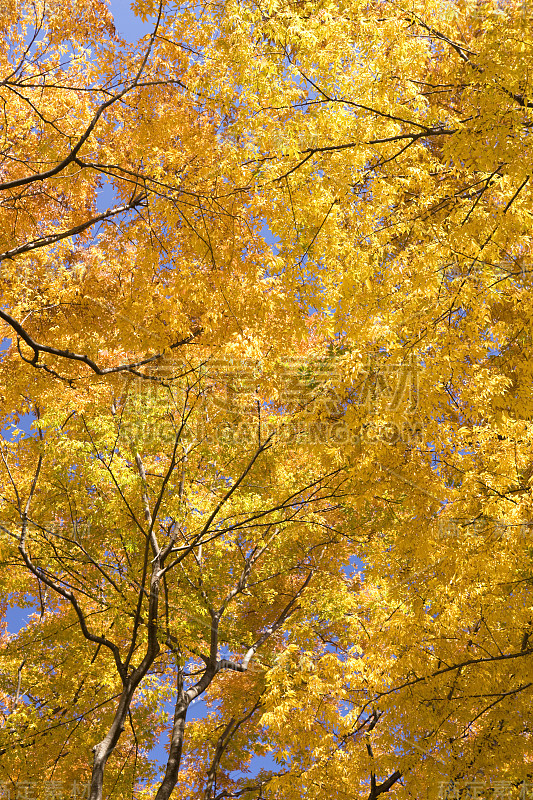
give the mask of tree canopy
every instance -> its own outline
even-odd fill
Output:
[[[378,2],[333,0],[185,2],[138,0],[132,6],[152,31],[132,46],[118,36],[111,11],[102,0],[6,0],[0,10],[0,332],[5,344],[0,363],[0,599],[0,785],[14,794],[24,782],[40,786],[90,780],[89,798],[292,800],[296,798],[453,798],[475,790],[516,800],[533,787],[531,711],[533,632],[532,216],[533,16],[526,3],[503,0]],[[5,612],[17,603],[38,609],[18,635],[7,633]],[[167,743],[167,763],[160,772],[148,753],[158,738]],[[33,436],[17,434],[20,417],[33,414]],[[203,697],[208,713],[195,718],[193,705]]]

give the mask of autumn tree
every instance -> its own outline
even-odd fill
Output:
[[[3,655],[4,736],[2,769],[8,780],[92,772],[91,800],[109,796],[184,797],[437,797],[440,781],[455,792],[476,779],[518,797],[531,775],[531,385],[531,15],[526,3],[509,2],[304,2],[183,4],[138,2],[135,11],[153,22],[152,33],[132,48],[117,38],[109,9],[94,0],[71,5],[13,2],[2,12],[1,317],[11,344],[1,363],[4,424],[28,411],[35,415],[35,437],[3,442],[1,519],[4,597],[35,597],[41,610],[17,637],[6,637]],[[146,758],[147,747],[166,730],[169,760],[160,779]],[[241,771],[265,752],[274,754],[277,766],[248,776]],[[212,706],[208,716],[190,723],[186,711],[201,693]],[[349,574],[354,556],[366,563],[364,584]],[[262,235],[265,224],[277,241],[275,252]],[[173,701],[173,718],[166,721],[162,703]]]
[[[188,706],[206,690],[235,694],[247,689],[251,705],[237,727],[261,711],[265,667],[256,666],[256,655],[270,663],[283,644],[286,626],[311,582],[327,597],[335,584],[321,590],[321,574],[341,577],[349,556],[334,525],[345,479],[342,468],[306,460],[294,429],[283,428],[282,360],[294,349],[308,360],[319,356],[324,338],[309,325],[308,312],[276,273],[280,265],[258,233],[262,220],[224,161],[228,153],[226,114],[184,83],[197,80],[198,65],[175,57],[176,16],[159,8],[152,35],[131,53],[114,35],[111,19],[102,5],[89,3],[68,18],[63,7],[20,5],[5,21],[4,80],[6,129],[2,318],[14,341],[3,363],[4,423],[28,410],[36,416],[37,437],[4,443],[2,517],[6,596],[39,598],[38,620],[5,646],[3,778],[7,787],[34,780],[92,775],[90,797],[99,797],[113,791],[128,796],[141,780],[149,780],[157,797],[168,797],[177,783]],[[269,410],[248,386],[240,387],[243,358],[262,365],[260,379],[274,404]],[[170,736],[167,767],[159,785],[145,752],[162,731]],[[222,749],[204,770],[205,792],[216,790]],[[244,684],[230,692],[226,671],[246,676]],[[241,767],[265,744],[252,741],[240,758]],[[184,38],[198,36],[186,14],[179,22]],[[162,707],[168,697],[175,709],[170,728]],[[240,365],[234,380],[226,371],[235,359]],[[101,196],[114,198],[109,208],[100,211]],[[308,385],[309,406],[318,390]]]

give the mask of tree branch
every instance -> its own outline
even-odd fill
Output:
[[[0,254],[0,262],[7,259],[12,259],[16,256],[43,247],[52,245],[59,241],[76,235],[86,230],[99,222],[137,207],[147,199],[147,194],[137,194],[128,204],[110,209],[80,224],[60,233],[47,236],[41,237],[33,241],[19,246]]]
[[[0,309],[0,318],[12,327],[21,339],[34,351],[33,359],[28,359],[21,355],[24,361],[36,367],[45,366],[38,363],[39,352],[48,353],[63,358],[83,363],[99,376],[116,373],[123,371],[128,371],[142,378],[153,379],[152,376],[145,375],[136,371],[140,367],[160,359],[164,356],[164,351],[139,361],[120,365],[115,367],[101,368],[91,359],[86,355],[77,354],[71,351],[40,344],[34,340],[18,321],[6,312]],[[201,333],[201,330],[184,339],[179,340],[170,346],[169,349],[177,348],[189,343]]]

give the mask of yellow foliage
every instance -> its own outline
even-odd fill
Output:
[[[153,30],[134,46],[121,41],[103,0],[72,2],[9,0],[0,8],[0,313],[1,484],[0,498],[1,608],[27,603],[37,611],[14,637],[1,627],[0,781],[92,780],[90,800],[106,797],[259,798],[437,797],[439,783],[508,782],[509,798],[533,780],[531,747],[533,378],[532,188],[533,20],[523,2],[412,0],[405,6],[377,0],[274,0],[262,6],[246,0],[179,6],[169,0],[137,0],[133,9]],[[148,753],[158,736],[172,732],[166,776],[158,776]],[[15,427],[27,412],[35,417],[31,437]],[[190,719],[200,697],[210,712]],[[351,574],[357,559],[365,563],[364,576]]]

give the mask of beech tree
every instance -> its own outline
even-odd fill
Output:
[[[133,7],[153,31],[132,47],[118,38],[109,9],[97,0],[68,3],[12,1],[0,11],[2,126],[0,202],[0,332],[9,342],[1,362],[2,428],[30,411],[35,435],[3,438],[0,507],[3,606],[29,602],[40,609],[17,635],[2,634],[0,768],[2,785],[90,779],[90,800],[110,797],[199,798],[450,797],[475,791],[524,798],[533,779],[531,764],[531,481],[533,474],[531,387],[531,14],[526,3],[464,0],[456,3],[316,0],[261,5],[245,0],[214,3],[136,2]],[[160,774],[148,754],[156,739],[167,740],[167,762]],[[210,712],[191,720],[191,705],[203,696]],[[364,576],[354,573],[354,559],[364,560]]]

